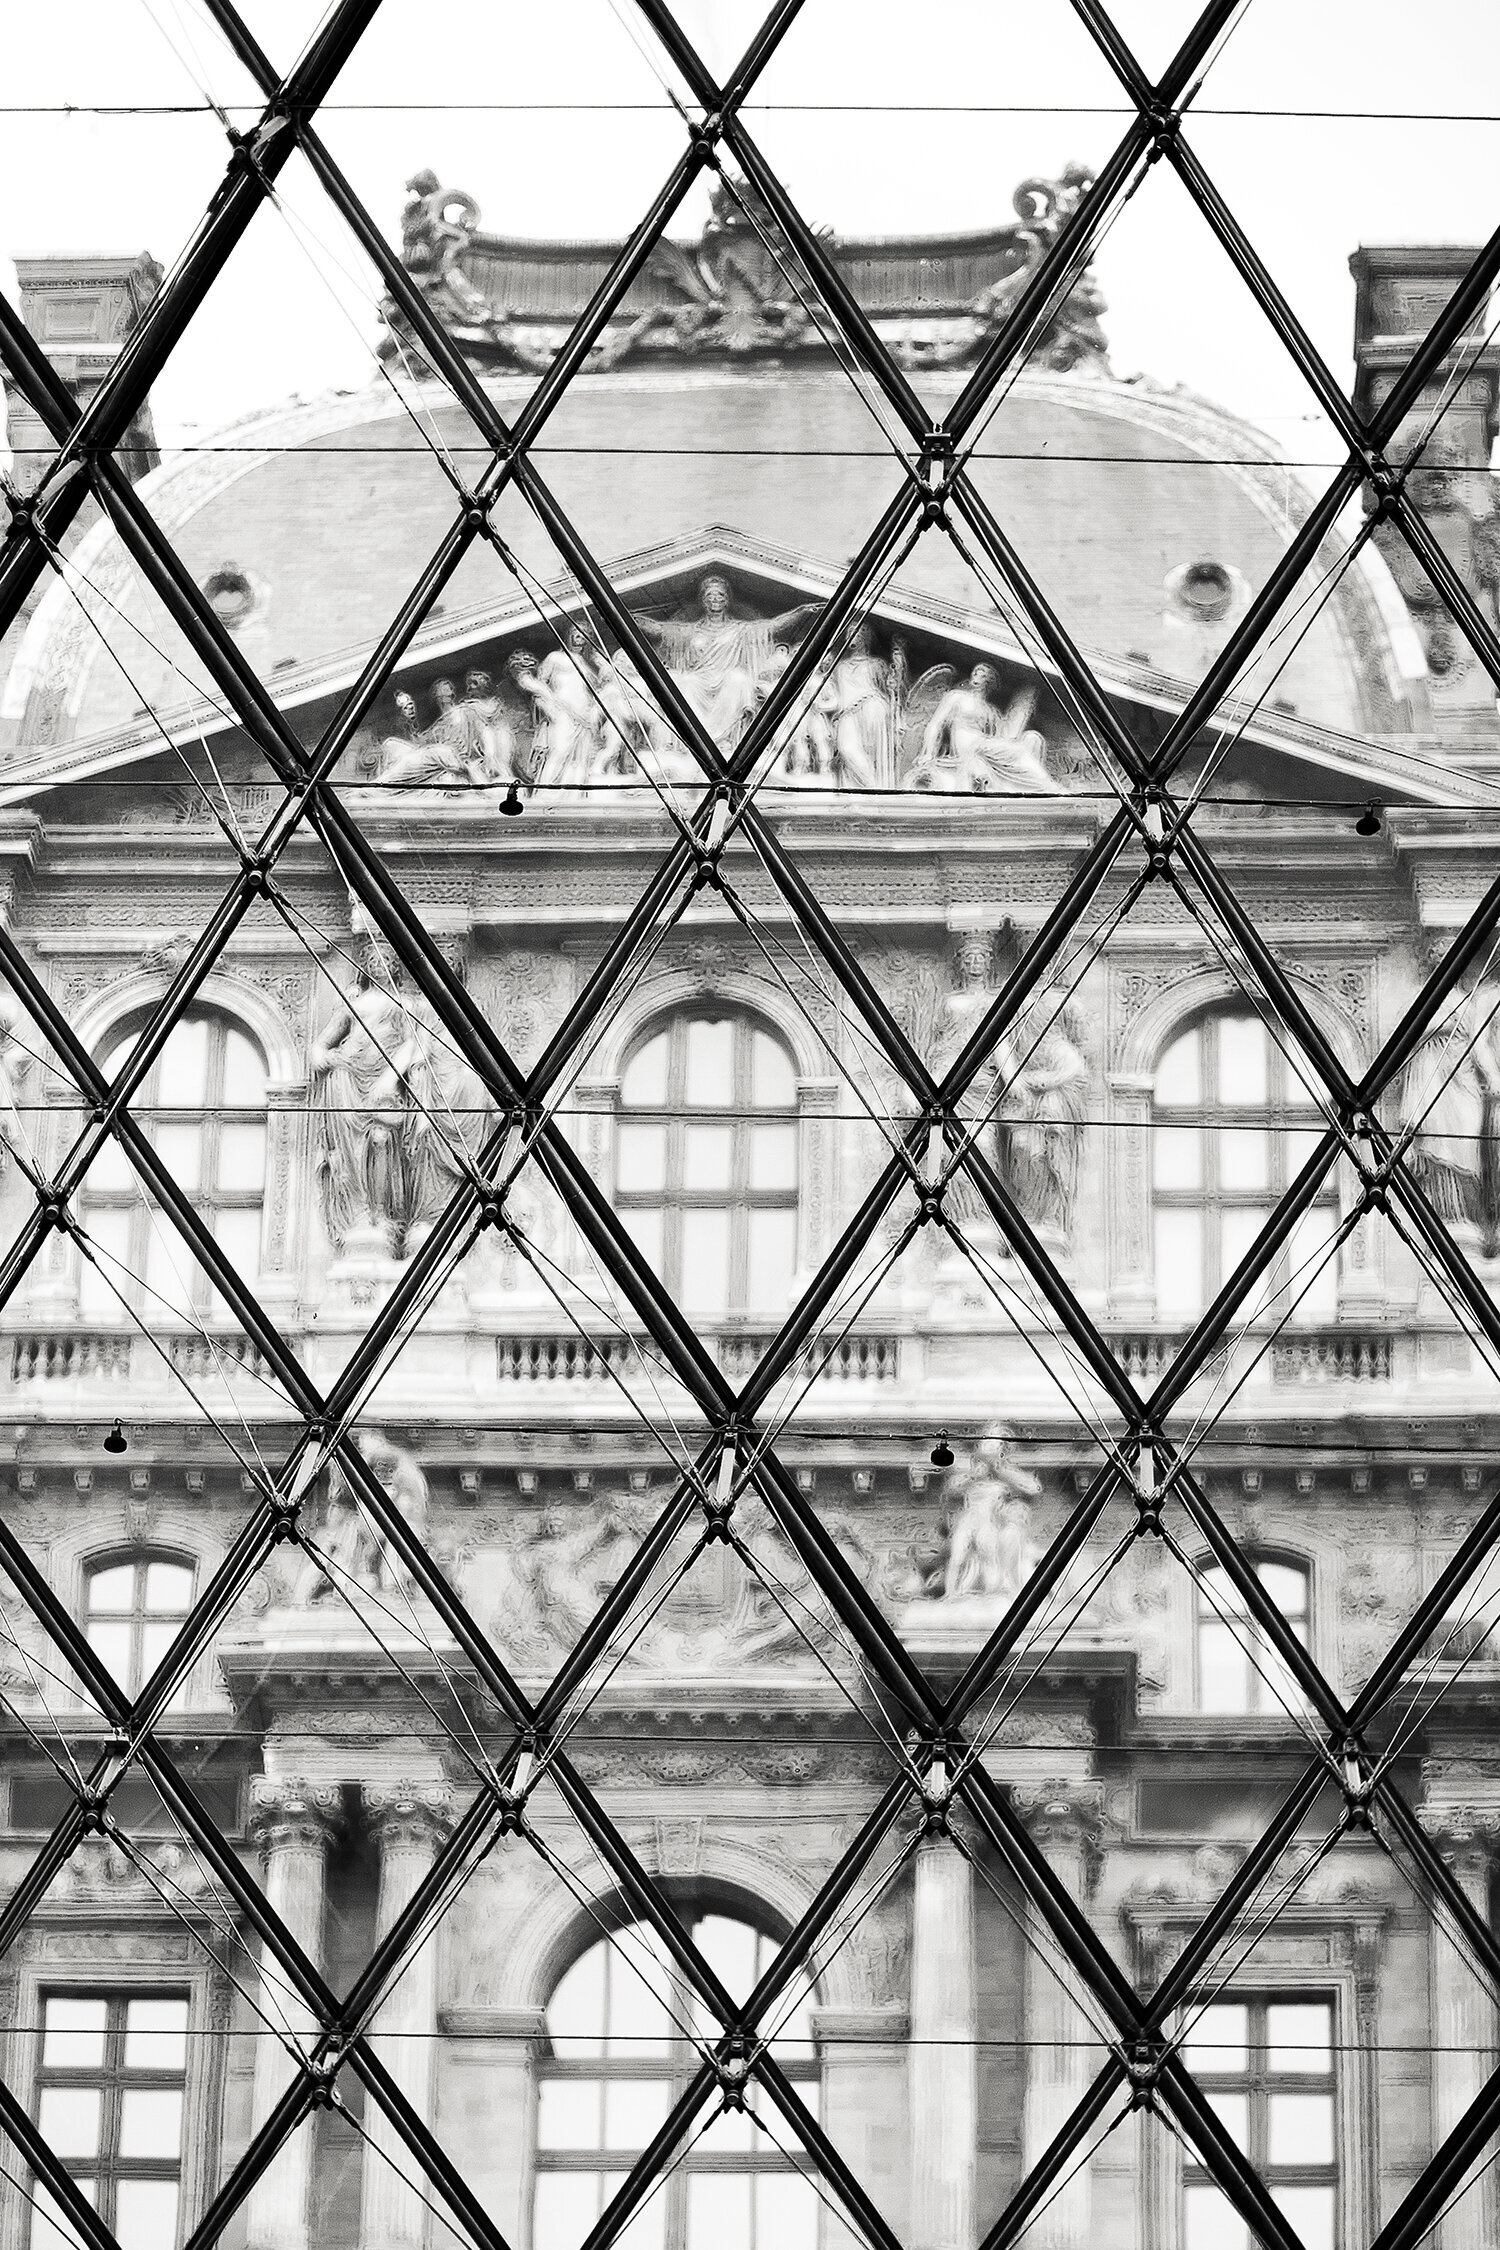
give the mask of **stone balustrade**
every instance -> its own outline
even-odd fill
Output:
[[[1271,1342],[1267,1356],[1269,1380],[1277,1386],[1317,1386],[1392,1382],[1398,1378],[1396,1335],[1388,1328],[1346,1327],[1285,1330]],[[1151,1387],[1167,1373],[1189,1332],[1186,1328],[1142,1328],[1117,1331],[1107,1337],[1115,1357],[1136,1387]],[[1254,1335],[1237,1340],[1248,1359],[1260,1346]]]

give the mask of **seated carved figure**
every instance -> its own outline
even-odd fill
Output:
[[[1014,792],[1056,795],[1059,787],[1045,767],[1045,738],[1028,724],[1034,704],[1034,691],[1026,690],[1003,711],[991,698],[999,676],[994,666],[981,662],[973,667],[966,682],[947,686],[926,724],[920,752],[907,773],[907,783],[912,789],[972,793]],[[951,667],[936,667],[918,682],[911,701],[916,709],[953,676]]]

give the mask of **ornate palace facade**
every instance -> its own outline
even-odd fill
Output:
[[[695,800],[696,765],[538,509],[513,484],[336,763],[337,790],[508,1055],[547,1084],[567,1141],[728,1383],[761,1382],[756,1412],[866,1598],[944,1688],[961,1680],[1100,1470],[1113,1402],[990,1202],[955,1187],[943,1226],[926,1204],[940,1148],[829,1287],[808,1341],[765,1360],[916,1114],[889,1057],[801,940],[797,885],[814,894],[900,1038],[939,1076],[957,1061],[1115,813],[1092,716],[971,538],[913,540],[780,726],[760,799],[780,860],[729,832],[718,868],[617,959],[619,935]],[[357,1402],[363,1459],[529,1695],[551,1698],[577,1774],[731,1986],[750,1986],[870,1817],[904,1752],[899,1717],[752,1478],[725,1526],[685,1513],[624,1621],[570,1657],[704,1442],[693,1392],[538,1164],[520,1170],[498,1222],[443,1247],[451,1197],[507,1122],[353,895],[333,839],[300,831],[234,927],[136,1096],[154,1149],[323,1397]],[[551,418],[546,477],[695,718],[731,753],[905,475],[883,427],[744,199],[725,191],[702,237],[656,251]],[[965,1115],[1007,1198],[1133,1384],[1160,1384],[1318,1139],[1313,1075],[1207,890],[1191,905],[1134,850],[1103,874],[1085,922],[974,1081]],[[1194,822],[1332,1055],[1356,1082],[1494,873],[1495,690],[1385,527],[1349,561],[1332,529],[1284,636],[1196,725],[1180,781],[1203,796]],[[1337,1167],[1168,1422],[1292,1636],[1352,1699],[1475,1521],[1500,1448],[1493,1368],[1407,1229],[1359,1196]],[[337,1469],[302,1495],[300,1533],[248,1572],[161,1721],[178,1765],[331,1986],[346,1992],[472,1807],[510,1732],[489,1677]],[[975,1709],[974,1740],[1037,1851],[1133,1987],[1160,1980],[1307,1764],[1306,1697],[1186,1514],[1154,1527],[1117,1495]],[[120,1155],[102,1154],[5,1311],[0,1504],[58,1603],[134,1697],[236,1545],[302,1406]],[[31,975],[108,1077],[184,965],[282,794],[113,531],[87,531],[12,646],[0,707],[4,914]],[[575,2250],[694,2070],[694,2004],[576,1795],[549,1774],[476,1865],[372,2020],[377,2050],[435,2143],[516,2250]],[[6,2080],[129,2250],[183,2240],[283,2096],[303,2015],[233,1893],[144,1771],[45,1880],[5,1961]],[[777,2055],[875,2208],[912,2250],[971,2250],[1094,2079],[1104,2030],[997,1853],[903,1814],[786,2008]],[[1362,2246],[1480,2085],[1494,2033],[1486,1991],[1405,1869],[1368,1834],[1322,1849],[1340,1803],[1332,1781],[1293,1821],[1257,1942],[1220,1968],[1188,2056],[1309,2250]],[[1085,275],[1006,390],[971,459],[974,486],[1144,753],[1163,742],[1273,569],[1308,502],[1268,441],[1197,396],[1111,371],[1098,291]],[[137,486],[284,727],[315,746],[439,541],[486,448],[393,303],[369,390],[268,410]],[[505,415],[522,416],[617,246],[504,241],[424,174],[406,210],[404,269]],[[834,244],[835,271],[933,411],[956,395],[1088,181],[1023,187],[1015,224],[963,239]],[[261,2250],[412,2250],[449,2239],[375,2101],[316,2108],[262,2172],[224,2239]],[[693,2143],[623,2237],[636,2250],[834,2250],[859,2228],[773,2115],[727,2114]],[[1444,1635],[1381,1739],[1473,1908],[1488,1918],[1500,1783],[1486,1595]],[[1500,1045],[1483,976],[1381,1110],[1475,1270],[1495,1273]],[[1025,2238],[1050,2250],[1202,2250],[1247,2239],[1149,2103],[1072,2170]],[[110,1730],[25,1607],[4,1588],[5,1883],[21,1886]],[[1493,623],[1498,553],[1489,472],[1500,358],[1474,331],[1424,467],[1424,504],[1475,603]],[[18,1242],[88,1110],[21,990],[7,1005],[4,1239]],[[1375,404],[1464,268],[1460,252],[1358,252],[1358,397]],[[15,2186],[0,2189],[0,2250],[60,2239]],[[1446,2250],[1494,2240],[1487,2187],[1447,2221]],[[606,969],[617,986],[575,1052],[564,1027]],[[394,1347],[365,1354],[370,1319],[409,1289]]]

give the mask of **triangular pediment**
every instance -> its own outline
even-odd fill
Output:
[[[897,716],[892,777],[901,786],[908,776],[923,720],[944,684],[957,685],[980,663],[991,668],[989,693],[1000,713],[1018,713],[1042,735],[1060,789],[1102,786],[1072,718],[1068,691],[1050,659],[1024,647],[996,610],[888,588],[866,613],[876,655],[900,667],[900,691],[914,697],[911,712]],[[528,694],[515,676],[524,656],[535,665],[565,645],[569,627],[582,621],[597,644],[599,633],[590,602],[571,576],[540,593],[433,615],[413,638],[342,770],[348,782],[379,778],[382,747],[425,737],[441,719],[445,700],[463,701],[476,674],[514,735],[526,735]],[[1285,710],[1238,707],[1232,697],[1219,707],[1216,724],[1238,732],[1235,794],[1274,796],[1286,791],[1339,801],[1366,791],[1389,801],[1457,806],[1486,799],[1485,783],[1456,771],[1439,776],[1418,751],[1317,724]],[[756,540],[728,526],[712,525],[692,536],[634,552],[606,564],[606,573],[626,607],[661,625],[683,629],[692,621],[704,581],[716,575],[728,583],[732,616],[754,626],[827,599],[842,581],[843,564]],[[0,800],[17,804],[91,775],[125,768],[237,733],[207,704],[187,704],[104,734],[15,754]],[[1084,648],[1084,657],[1137,740],[1149,747],[1188,701],[1192,686],[1139,660]],[[273,695],[301,739],[316,742],[363,668],[371,649],[357,646],[279,676]],[[434,787],[461,786],[462,774],[438,774]]]

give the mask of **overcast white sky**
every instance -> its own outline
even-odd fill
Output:
[[[1346,374],[1353,307],[1347,255],[1360,241],[1480,241],[1500,219],[1500,122],[1455,113],[1500,110],[1500,6],[1485,0],[1250,0],[1204,81],[1191,140],[1319,344]],[[1008,218],[1014,184],[1073,158],[1099,163],[1123,129],[1115,83],[1065,0],[809,0],[764,82],[751,126],[811,221],[845,234],[956,229]],[[487,229],[539,235],[621,237],[640,216],[680,147],[681,128],[662,88],[672,76],[629,0],[388,0],[325,113],[324,133],[380,220],[396,232],[405,177],[423,163],[478,197]],[[148,248],[169,264],[189,235],[226,161],[222,128],[202,99],[248,106],[252,92],[198,0],[76,0],[7,21],[0,142],[0,256]],[[288,177],[288,217],[268,210],[256,220],[157,387],[154,411],[166,445],[264,404],[369,380],[376,285],[308,177]],[[1184,382],[1268,429],[1294,458],[1327,458],[1328,443],[1298,377],[1165,165],[1158,165],[1112,229],[1098,259],[1116,368]],[[679,13],[720,69],[745,42],[762,12],[760,0],[681,0]],[[1118,0],[1115,16],[1149,68],[1160,68],[1192,17],[1187,0]],[[249,0],[244,13],[277,63],[289,63],[323,12],[323,0]],[[94,105],[149,105],[147,113],[101,114]]]

